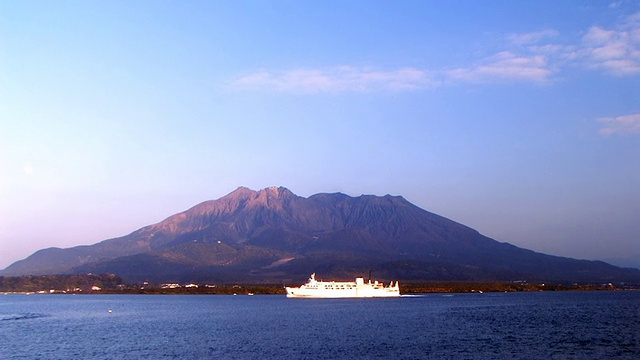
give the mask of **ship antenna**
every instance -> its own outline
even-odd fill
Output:
[[[371,281],[371,268],[369,271],[369,278],[368,279],[370,283]]]

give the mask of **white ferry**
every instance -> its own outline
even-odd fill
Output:
[[[287,297],[292,298],[360,298],[383,297],[400,297],[399,285],[397,281],[391,283],[385,287],[383,283],[376,281],[372,282],[371,280],[365,283],[364,278],[360,277],[356,278],[355,282],[317,281],[315,278],[315,273],[313,273],[306,284],[304,284],[299,287],[286,287]]]

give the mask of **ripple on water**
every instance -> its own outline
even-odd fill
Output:
[[[0,321],[13,321],[28,320],[42,318],[46,317],[49,315],[38,313],[21,313],[19,314],[0,314]]]

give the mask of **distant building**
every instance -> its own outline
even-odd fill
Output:
[[[181,284],[173,283],[165,283],[167,284],[162,284],[161,287],[163,289],[173,289],[182,287],[179,285]]]

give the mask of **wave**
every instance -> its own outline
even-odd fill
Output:
[[[37,313],[24,313],[22,314],[0,314],[0,321],[10,321],[25,320],[36,319],[46,317],[49,315]]]

